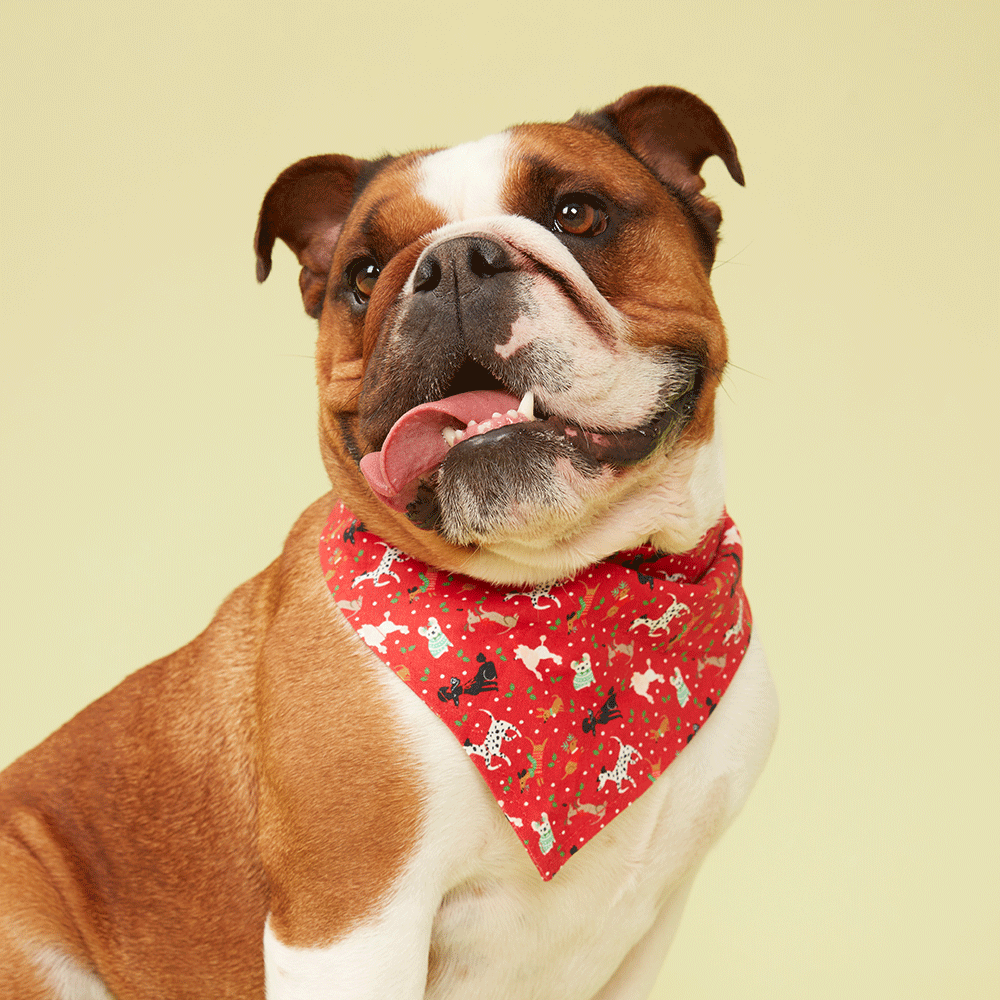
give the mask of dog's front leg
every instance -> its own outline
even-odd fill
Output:
[[[442,891],[426,867],[416,863],[425,821],[425,789],[420,767],[409,749],[378,671],[384,669],[356,644],[329,644],[326,637],[334,630],[315,612],[277,616],[264,651],[257,697],[261,754],[259,764],[259,849],[267,883],[269,910],[263,941],[267,1000],[418,1000],[424,996],[431,929]],[[319,622],[314,634],[307,625],[312,620]]]
[[[283,944],[275,934],[269,921],[264,934],[265,979],[267,1000],[404,1000],[419,1000],[425,995],[431,922],[429,917],[394,905],[376,921],[358,926],[333,943],[309,947],[296,947]]]
[[[432,922],[441,897],[412,856],[391,858],[376,837],[379,831],[369,830],[369,839],[355,839],[353,828],[358,822],[377,823],[380,813],[378,806],[356,809],[357,816],[328,831],[332,839],[289,835],[277,859],[273,854],[268,870],[272,906],[264,929],[263,950],[267,1000],[420,1000],[425,994]]]
[[[301,824],[302,812],[315,816],[323,801],[300,802],[297,810],[285,810],[264,827],[281,826],[280,846],[261,845],[270,891],[270,910],[264,930],[263,949],[267,1000],[420,1000],[425,994],[432,922],[440,901],[440,892],[412,855],[412,830],[393,836],[384,787],[336,821],[320,822],[313,830]]]
[[[671,942],[676,933],[696,873],[692,872],[673,892],[649,930],[628,953],[622,963],[611,978],[591,1000],[647,1000],[655,982]]]

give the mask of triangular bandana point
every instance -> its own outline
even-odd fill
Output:
[[[371,651],[442,719],[473,761],[544,879],[550,879],[577,850],[652,785],[703,725],[728,687],[749,643],[752,615],[742,587],[742,548],[738,529],[726,514],[689,553],[663,554],[648,546],[617,554],[568,580],[533,588],[498,588],[466,576],[436,570],[368,532],[343,504],[336,505],[322,533],[319,548],[322,571],[334,602]]]

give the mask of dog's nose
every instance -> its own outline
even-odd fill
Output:
[[[502,244],[481,236],[455,237],[439,245],[426,255],[420,263],[414,276],[414,292],[429,292],[438,288],[442,281],[448,279],[446,287],[457,286],[460,292],[472,285],[477,285],[499,273],[513,270],[512,261]]]

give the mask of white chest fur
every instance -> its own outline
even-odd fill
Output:
[[[425,1000],[640,1000],[647,995],[676,926],[694,873],[710,846],[741,807],[767,758],[777,722],[777,700],[760,644],[754,639],[724,699],[694,740],[648,791],[599,833],[549,882],[543,881],[466,754],[441,721],[387,671],[386,678],[414,752],[423,763],[428,793],[424,830],[417,849],[380,917],[327,948],[300,949],[285,947],[266,929],[265,944],[268,1000],[319,1000],[323,998]]]

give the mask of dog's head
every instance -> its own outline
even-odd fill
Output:
[[[306,310],[320,321],[317,356],[323,456],[335,490],[371,529],[433,564],[500,583],[536,583],[563,577],[614,552],[651,539],[661,550],[682,551],[693,545],[722,512],[721,470],[713,443],[713,397],[727,359],[725,333],[708,283],[722,214],[701,192],[700,168],[711,154],[721,157],[734,179],[743,183],[735,146],[713,111],[695,96],[674,87],[635,90],[595,114],[579,114],[565,124],[522,125],[457,147],[364,161],[341,155],[309,157],[283,171],[264,198],[256,238],[259,281],[268,275],[275,238],[285,240],[301,262],[300,286]]]

